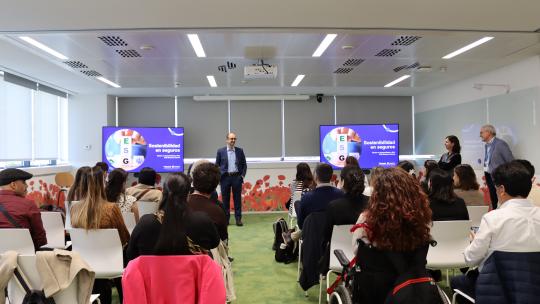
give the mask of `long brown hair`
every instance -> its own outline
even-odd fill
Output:
[[[67,197],[67,201],[71,202],[72,201],[77,201],[86,195],[88,188],[88,175],[91,170],[91,168],[87,166],[83,166],[78,169],[75,176],[75,180],[69,190]]]
[[[454,174],[458,176],[458,181],[454,188],[459,189],[466,191],[471,190],[479,190],[479,185],[477,181],[477,178],[473,169],[470,165],[466,164],[460,164],[454,168]]]
[[[82,198],[80,202],[72,207],[71,218],[72,226],[77,228],[92,229],[100,229],[101,211],[100,204],[106,203],[104,176],[103,170],[99,167],[95,166],[88,173],[88,190],[85,197]]]
[[[373,189],[366,212],[367,236],[371,243],[375,244],[378,249],[396,251],[411,251],[427,243],[430,239],[430,227],[432,214],[427,196],[423,192],[418,181],[403,170],[398,168],[389,168],[383,170],[374,182]]]

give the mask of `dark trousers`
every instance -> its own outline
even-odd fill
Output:
[[[486,183],[488,187],[491,201],[492,207],[493,210],[497,208],[498,200],[496,192],[496,189],[490,174],[486,172],[483,173],[485,173],[485,177]]]
[[[475,297],[475,287],[477,279],[479,274],[477,270],[470,270],[467,274],[458,276],[451,278],[450,286],[452,290],[458,289],[468,295],[474,299]],[[456,299],[459,304],[471,303],[462,296],[457,296]]]
[[[220,182],[222,198],[225,211],[228,221],[230,218],[230,195],[232,190],[233,199],[234,203],[234,214],[236,220],[240,220],[242,215],[242,203],[241,199],[243,179],[241,175],[233,176],[223,175]]]

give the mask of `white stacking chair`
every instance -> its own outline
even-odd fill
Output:
[[[350,231],[353,225],[334,225],[330,245],[330,253],[329,270],[326,275],[326,291],[330,286],[329,276],[332,272],[336,273],[340,273],[343,269],[337,258],[334,253],[334,250],[340,249],[345,253],[346,257],[351,261],[354,256],[351,240],[352,240],[352,235]],[[320,295],[319,303],[321,303],[322,291],[322,277],[321,275],[319,297]],[[330,302],[330,296],[326,294],[327,301]]]
[[[9,228],[0,229],[0,254],[10,250],[16,251],[19,254],[27,255],[31,255],[35,254],[35,250],[34,246],[33,241],[30,234],[29,229]]]
[[[131,234],[133,230],[136,225],[135,214],[132,212],[122,212],[123,219],[127,229],[129,232]]]
[[[65,204],[66,217],[65,224],[65,230],[68,230],[72,228],[71,221],[71,212],[70,210],[72,206],[79,202],[80,201],[66,201]]]
[[[437,243],[437,245],[433,247],[429,247],[427,258],[427,263],[426,268],[431,269],[438,269],[461,268],[466,266],[463,254],[464,250],[470,243],[469,237],[470,233],[471,221],[434,221],[431,230],[431,236]],[[447,282],[448,280],[448,270],[447,272]]]
[[[43,287],[39,273],[36,266],[36,255],[19,255],[17,259],[18,267],[23,274],[27,283],[29,284],[29,288],[33,290],[41,290]],[[77,303],[78,299],[78,283],[75,279],[70,286],[53,296],[55,303],[60,304],[68,304]],[[25,293],[24,289],[15,276],[13,276],[8,283],[7,289],[8,293],[9,303],[22,303]],[[90,303],[96,301],[99,303],[98,294],[93,294],[90,299]]]
[[[43,225],[45,230],[48,243],[42,247],[51,248],[66,249],[65,240],[65,233],[63,220],[60,212],[41,212],[41,217]]]
[[[159,204],[155,202],[145,201],[138,201],[136,202],[139,213],[139,215],[140,219],[143,215],[148,214],[152,214],[158,211]]]
[[[96,273],[96,278],[103,279],[109,279],[121,277],[123,272],[123,254],[121,241],[117,229],[97,229],[93,230],[77,229],[71,229],[70,232],[72,244],[72,250],[77,251],[80,255]]]
[[[471,227],[479,227],[483,216],[485,214],[489,211],[489,206],[467,206],[468,214],[469,214],[469,218],[471,222]]]

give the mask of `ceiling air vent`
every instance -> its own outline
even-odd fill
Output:
[[[123,39],[118,36],[99,36],[98,38],[103,41],[106,45],[111,46],[126,46],[128,45]]]
[[[392,41],[391,45],[396,46],[407,46],[412,44],[422,37],[419,36],[401,36],[393,42]]]
[[[417,62],[414,63],[410,65],[405,65],[399,66],[393,69],[394,72],[398,72],[405,69],[415,69],[419,67],[421,65]]]
[[[354,59],[353,58],[346,60],[343,64],[343,66],[357,66],[364,62],[364,59]]]
[[[135,50],[114,50],[123,57],[126,58],[141,57],[141,55]]]
[[[98,77],[103,75],[98,72],[94,70],[84,70],[80,72],[88,76],[93,77]]]
[[[401,49],[383,49],[378,53],[374,56],[385,57],[391,57],[395,55],[401,51]]]
[[[346,74],[350,73],[353,69],[354,68],[340,68],[336,69],[333,73],[338,74]]]
[[[79,61],[65,61],[64,63],[72,68],[77,69],[86,69],[89,67],[83,63]]]

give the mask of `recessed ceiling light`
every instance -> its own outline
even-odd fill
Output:
[[[210,86],[213,87],[217,87],[217,84],[214,76],[212,75],[208,75],[206,76]]]
[[[306,75],[299,74],[299,76],[298,74],[293,82],[292,81],[291,87],[295,87],[299,85],[299,84],[303,79],[305,76]]]
[[[141,51],[142,50],[147,51],[155,49],[154,48],[154,46],[150,45],[143,45],[139,47]]]
[[[248,82],[248,81],[244,79],[244,80],[239,81],[243,84],[247,84]]]
[[[395,80],[385,85],[384,87],[390,87],[404,80],[408,79],[411,75],[404,75]]]
[[[206,57],[206,55],[201,43],[197,34],[187,34],[188,38],[198,58],[199,57]]]
[[[327,34],[326,36],[315,51],[312,55],[312,57],[319,57],[322,55],[332,42],[337,36],[337,34]]]
[[[120,88],[121,86],[101,76],[95,78],[111,86],[116,88]]]
[[[485,37],[483,38],[478,40],[455,51],[444,56],[442,59],[450,59],[469,50],[478,46],[489,41],[495,37]]]
[[[24,41],[50,54],[62,60],[67,60],[70,59],[66,56],[58,52],[39,42],[29,37],[25,36],[20,36],[19,38]]]
[[[344,50],[349,50],[355,48],[351,45],[343,45],[342,48]]]

